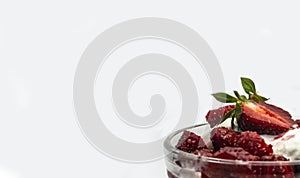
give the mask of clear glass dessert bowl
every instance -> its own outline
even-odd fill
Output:
[[[179,130],[169,135],[166,139],[164,143],[165,159],[167,171],[169,178],[300,178],[300,160],[288,161],[248,161],[236,160],[222,159],[204,156],[197,155],[193,153],[188,153],[180,150],[176,148],[177,143],[185,131],[189,131],[194,133],[200,136],[205,139],[205,138],[209,137],[209,133],[211,129],[209,124],[201,124]],[[278,172],[280,173],[273,173]],[[299,147],[300,150],[300,144]]]

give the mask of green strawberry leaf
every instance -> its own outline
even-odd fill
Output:
[[[237,98],[240,98],[240,93],[239,95],[238,91],[234,90],[234,93]]]
[[[216,93],[212,94],[213,97],[220,102],[225,103],[233,103],[237,102],[237,98],[234,97],[228,94],[220,92],[221,93]]]
[[[250,79],[248,78],[241,77],[241,82],[244,90],[247,94],[251,94],[256,93],[256,90],[254,82]]]
[[[235,111],[235,109],[231,109],[233,110],[228,111],[223,117],[219,124],[223,123],[224,121],[233,115],[234,115]]]
[[[245,95],[241,95],[240,98],[241,101],[246,102],[247,102],[248,99],[247,98]]]
[[[242,95],[241,95],[236,91],[234,89],[234,93],[238,99],[239,100],[245,102],[248,100],[246,96]]]
[[[266,101],[270,99],[268,98],[266,98],[262,96],[258,95],[261,99],[262,101]]]
[[[251,99],[257,102],[261,101],[265,101],[269,100],[269,99],[259,95],[255,93],[256,94],[252,94],[248,97]]]

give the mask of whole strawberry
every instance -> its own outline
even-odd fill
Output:
[[[255,131],[260,134],[267,134],[276,135],[287,131],[293,128],[295,121],[292,119],[290,114],[286,111],[276,106],[266,103],[268,99],[264,97],[257,94],[256,89],[254,83],[251,79],[245,78],[241,78],[242,85],[245,91],[248,95],[248,97],[241,95],[236,91],[234,91],[235,97],[225,93],[216,93],[212,95],[219,101],[226,103],[235,103],[235,108],[227,112],[222,119],[220,123],[231,117],[234,124],[233,119],[237,119],[238,126],[240,130],[245,131],[249,130],[251,131]],[[234,127],[233,123],[231,127]]]

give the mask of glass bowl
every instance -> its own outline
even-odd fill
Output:
[[[202,137],[207,137],[207,133],[211,130],[210,126],[207,124],[201,124],[179,130],[169,135],[166,139],[164,143],[165,159],[167,171],[169,178],[300,178],[300,160],[294,161],[252,161],[230,160],[207,157],[203,156],[199,156],[191,153],[187,153],[180,150],[175,147],[178,141],[185,130],[193,132],[198,135]],[[288,170],[278,174],[272,174],[270,170],[281,169]]]

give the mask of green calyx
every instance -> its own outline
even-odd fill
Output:
[[[253,102],[267,101],[268,99],[258,94],[257,93],[256,88],[254,83],[251,79],[243,77],[241,77],[241,80],[242,86],[245,92],[248,96],[247,98],[245,95],[241,95],[236,91],[234,90],[235,97],[226,93],[222,93],[222,92],[212,94],[213,97],[220,102],[225,103],[235,103],[235,108],[226,113],[223,117],[219,124],[220,124],[230,117],[232,118],[231,123],[232,128],[234,128],[234,118],[236,118],[238,122],[239,118],[240,119],[242,112],[242,103]]]

